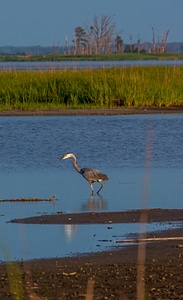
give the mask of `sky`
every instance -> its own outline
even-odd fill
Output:
[[[183,0],[89,0],[0,0],[0,46],[34,46],[38,45],[43,46],[65,46],[66,35],[68,38],[69,45],[73,45],[72,41],[74,29],[79,26],[85,28],[88,24],[92,24],[92,21],[96,15],[100,18],[104,15],[110,16],[115,24],[116,31],[122,38],[125,44],[130,42],[130,35],[132,38],[132,42],[135,44],[140,37],[141,42],[152,42],[152,26],[156,36],[160,35],[164,36],[167,30],[170,29],[168,42],[183,42]]]

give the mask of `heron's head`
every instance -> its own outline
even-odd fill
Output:
[[[74,156],[73,155],[72,153],[68,153],[63,156],[58,159],[62,160],[69,158]]]

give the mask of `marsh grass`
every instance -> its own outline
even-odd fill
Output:
[[[128,61],[136,60],[140,61],[147,60],[182,60],[183,58],[183,53],[173,53],[169,52],[163,53],[128,53],[122,52],[120,53],[111,53],[89,54],[60,54],[58,53],[34,55],[0,55],[0,61],[5,62],[5,61],[9,62],[14,61],[18,62],[21,61],[28,61],[28,62],[32,61],[36,62],[45,61],[100,61],[121,61],[130,60]]]
[[[123,108],[128,107],[142,107],[154,106],[159,107],[164,106],[168,107],[173,106],[183,106],[183,68],[178,66],[170,67],[163,67],[152,66],[150,67],[137,67],[101,69],[67,70],[31,71],[0,71],[0,110],[18,109],[22,110],[41,109],[57,109],[61,108],[65,109],[74,108],[112,108],[119,107]]]

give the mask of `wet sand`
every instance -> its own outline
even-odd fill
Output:
[[[138,255],[145,248],[145,273],[142,280],[145,284],[145,289],[146,299],[177,299],[183,299],[183,227],[172,229],[171,222],[177,221],[182,227],[183,215],[183,209],[175,210],[153,209],[151,210],[107,213],[62,214],[60,211],[57,215],[43,216],[15,220],[13,222],[47,224],[61,224],[70,222],[83,224],[90,223],[101,223],[138,222],[140,218],[141,213],[147,214],[148,222],[169,222],[170,226],[168,230],[148,233],[147,237],[155,238],[174,238],[174,240],[169,240],[155,241],[147,243],[138,243],[125,247],[119,243],[109,251],[96,253],[82,254],[72,257],[59,258],[38,260],[8,264],[0,264],[1,285],[0,292],[0,299],[14,299],[10,288],[12,277],[15,284],[23,286],[22,292],[23,297],[17,299],[97,299],[137,299],[137,287]],[[85,298],[86,294],[90,292],[94,297]],[[138,246],[144,248],[140,248],[138,253]],[[134,235],[133,238],[139,238]]]

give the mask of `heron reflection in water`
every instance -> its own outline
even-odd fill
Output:
[[[97,182],[101,185],[98,191],[97,192],[98,195],[99,193],[104,186],[103,180],[104,181],[109,179],[107,175],[100,172],[99,170],[91,168],[81,168],[77,165],[76,160],[76,156],[72,153],[68,153],[66,154],[59,159],[62,160],[69,158],[72,158],[73,160],[73,165],[77,172],[79,172],[88,182],[90,186],[92,191],[92,195],[94,195],[94,189],[92,184],[95,182]]]
[[[97,211],[106,210],[107,208],[107,204],[103,197],[101,196],[103,195],[98,194],[98,198],[94,198],[94,195],[91,195],[89,199],[84,203],[82,205],[82,211]]]

